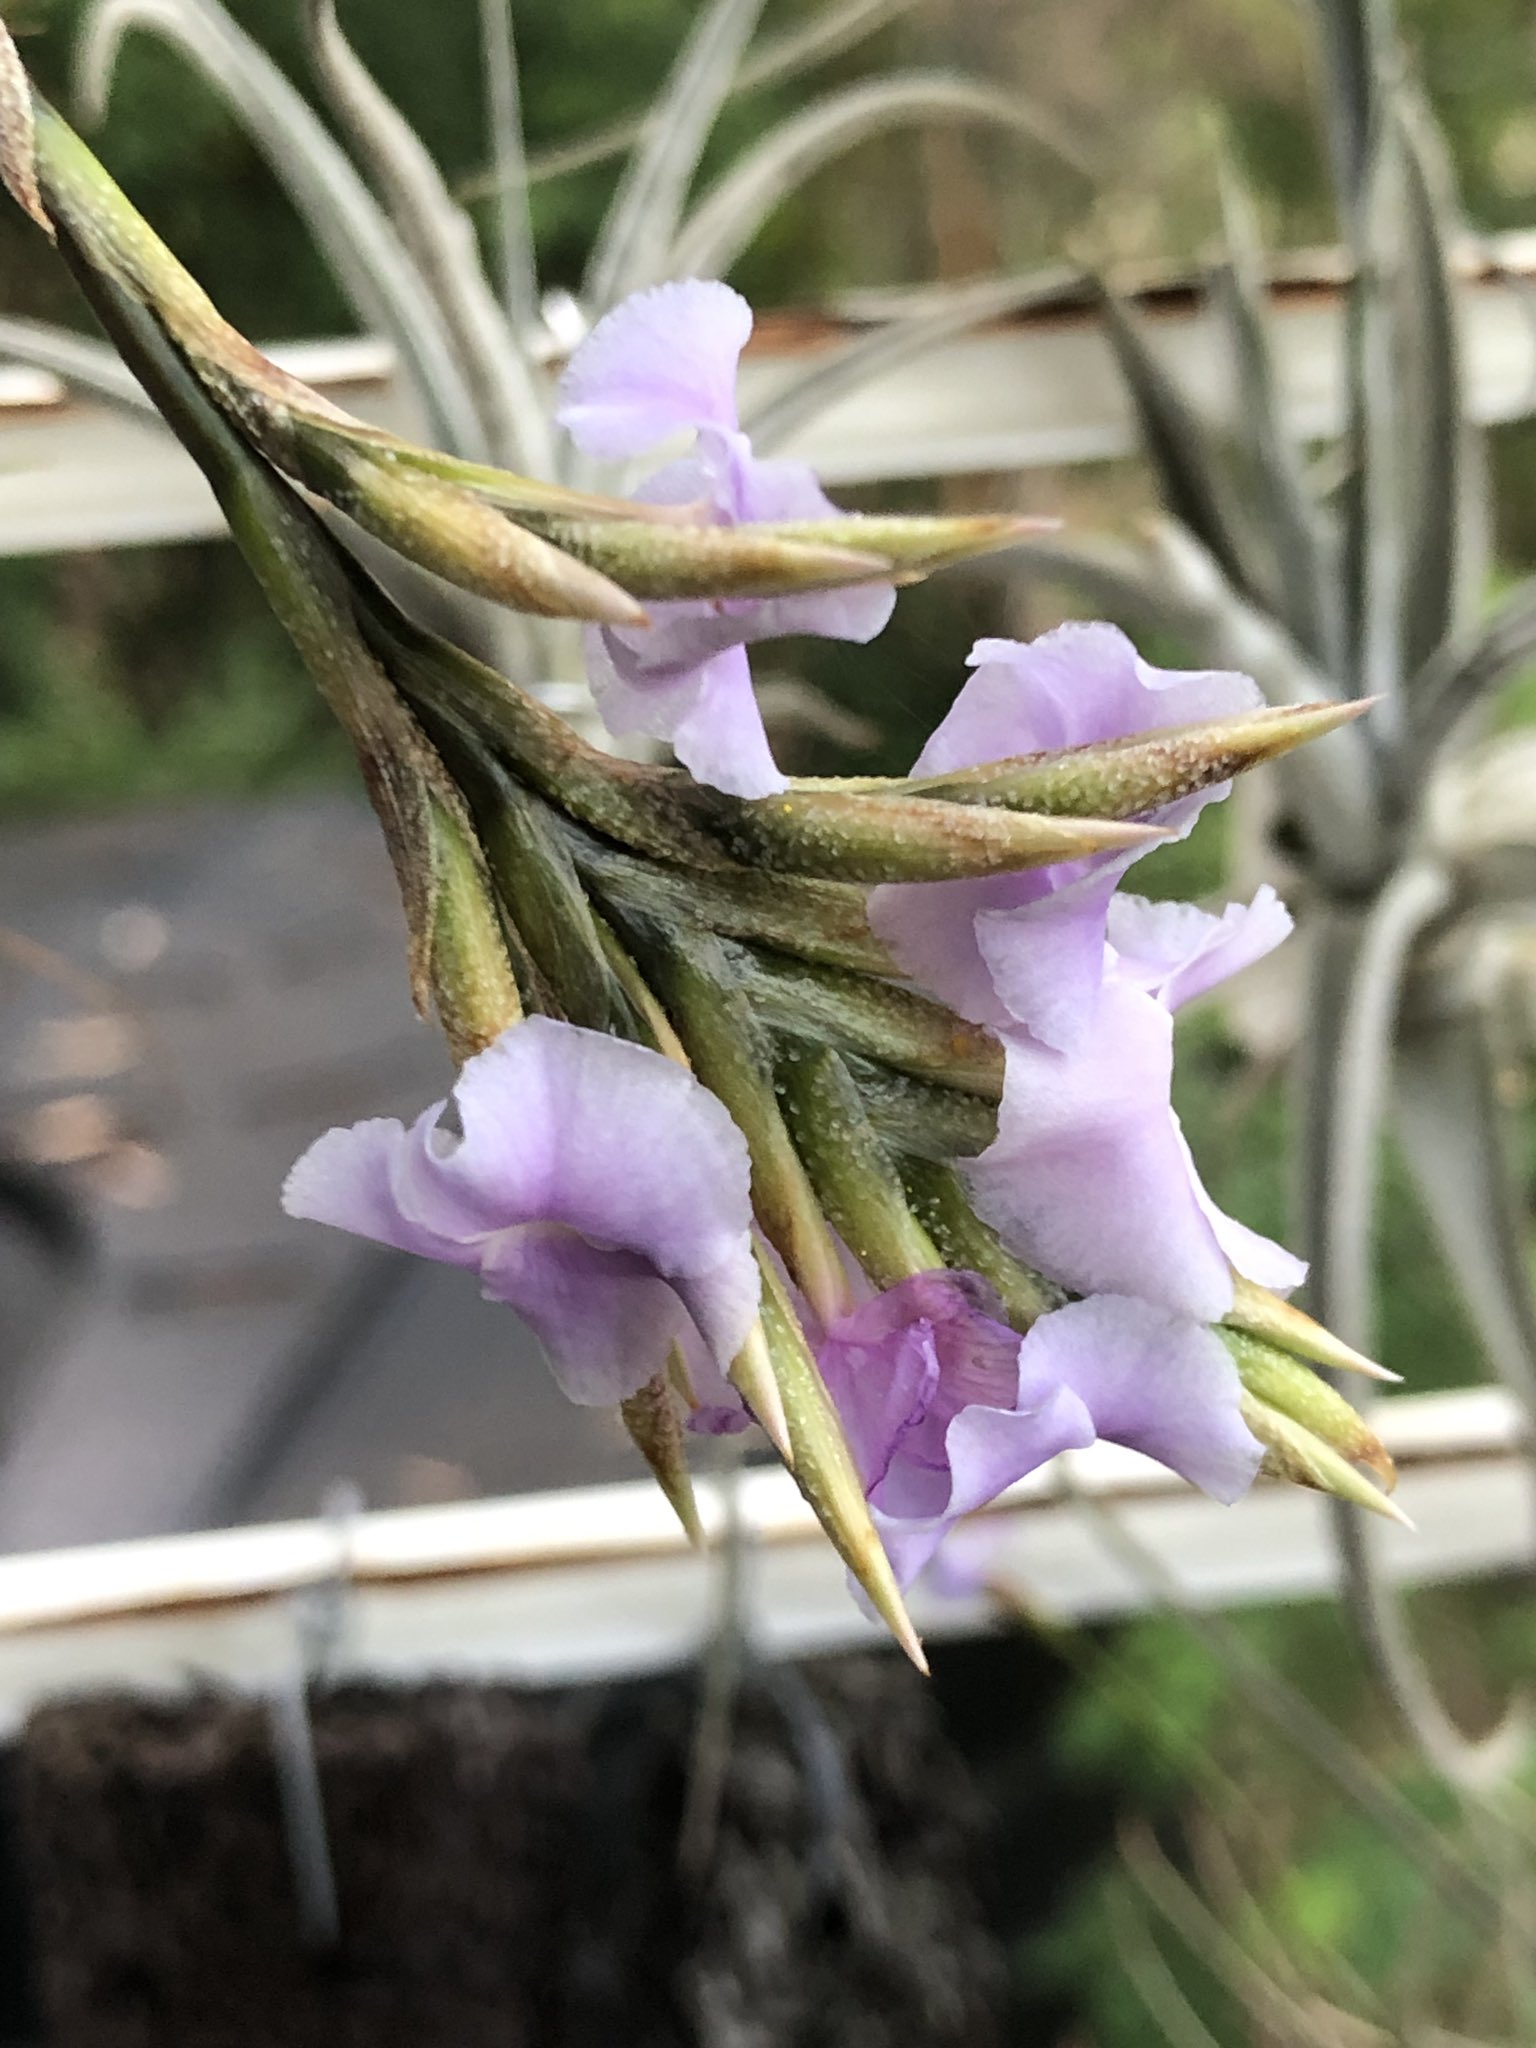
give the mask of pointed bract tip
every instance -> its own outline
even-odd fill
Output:
[[[885,576],[898,584],[919,580],[939,568],[994,552],[1059,527],[1059,520],[1019,514],[986,514],[947,516],[854,514],[824,521],[774,523],[755,530],[795,543],[855,548],[882,558]]]
[[[1123,850],[1172,840],[1176,835],[1165,827],[1132,821],[1057,818],[1051,821],[1061,828],[1067,839],[1081,837],[1087,851]],[[1013,814],[1021,817],[1029,814],[1020,812]],[[1044,823],[1046,814],[1040,814]]]
[[[773,1371],[765,1332],[760,1320],[753,1328],[729,1370],[727,1377],[773,1445],[782,1462],[792,1474],[795,1470],[795,1456],[783,1398]]]
[[[1384,1493],[1378,1493],[1371,1499],[1362,1499],[1359,1504],[1417,1535],[1417,1525],[1395,1500]]]
[[[620,1414],[630,1438],[644,1458],[692,1547],[702,1550],[707,1547],[688,1463],[681,1416],[670,1370],[659,1374],[621,1404]]]
[[[1322,701],[1291,706],[1275,706],[1253,713],[1239,724],[1247,729],[1244,736],[1258,759],[1272,758],[1327,735],[1357,720],[1378,700]]]
[[[1235,1328],[1265,1339],[1311,1363],[1346,1372],[1384,1384],[1400,1385],[1403,1378],[1343,1341],[1307,1313],[1271,1291],[1234,1273],[1234,1304],[1225,1322]]]
[[[917,1670],[926,1677],[930,1671],[921,1640],[914,1626],[883,1546],[877,1543],[872,1551],[867,1551],[858,1559],[848,1556],[850,1569],[897,1644]]]

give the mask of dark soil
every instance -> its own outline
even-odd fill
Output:
[[[305,1944],[279,1796],[271,1719],[261,1703],[209,1694],[177,1705],[108,1697],[44,1707],[25,1730],[16,1763],[16,1837],[41,2041],[62,2048],[589,2048],[987,2048],[1004,2037],[1004,1952],[990,1925],[999,1849],[966,1766],[945,1733],[935,1693],[892,1657],[877,1655],[755,1675],[739,1697],[722,1801],[701,1881],[684,1881],[676,1852],[697,1709],[691,1677],[568,1693],[444,1685],[406,1692],[352,1686],[314,1696],[311,1716],[341,1930],[330,1948]]]

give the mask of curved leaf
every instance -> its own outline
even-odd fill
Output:
[[[1317,0],[1335,177],[1342,210],[1348,215],[1363,196],[1373,142],[1381,71],[1391,41],[1391,0]]]
[[[1402,681],[1402,626],[1408,543],[1404,436],[1407,432],[1395,301],[1401,278],[1401,210],[1395,190],[1401,173],[1396,151],[1383,143],[1372,158],[1355,228],[1354,270],[1347,292],[1345,346],[1345,445],[1349,468],[1343,493],[1341,563],[1346,648],[1340,680],[1350,695],[1383,697],[1382,727],[1397,725]]]
[[[1071,138],[1050,117],[1010,92],[958,74],[940,71],[893,73],[830,93],[781,123],[723,174],[687,220],[664,262],[667,276],[723,276],[783,198],[819,168],[869,138],[895,127],[936,122],[978,122],[1022,136],[1047,150],[1086,179],[1092,175]]]
[[[1248,602],[1225,580],[1217,563],[1184,528],[1164,520],[1153,531],[1153,571],[1165,585],[1170,605],[1177,602],[1203,662],[1252,675],[1270,703],[1291,705],[1337,698],[1339,693],[1323,678],[1273,618]],[[1349,725],[1319,741],[1280,767],[1285,789],[1305,833],[1311,858],[1336,887],[1354,892],[1373,883],[1382,852],[1383,824],[1376,756],[1361,725]]]
[[[0,356],[47,372],[105,402],[138,415],[155,415],[155,408],[115,350],[99,342],[45,323],[0,315]]]
[[[1412,722],[1405,772],[1411,785],[1425,778],[1440,748],[1462,718],[1536,657],[1536,576],[1518,583],[1478,628],[1441,647],[1420,668],[1410,682]]]
[[[407,253],[442,314],[476,407],[484,435],[499,462],[546,475],[552,463],[552,437],[547,408],[530,364],[510,329],[485,276],[473,225],[451,197],[432,158],[416,134],[356,56],[340,27],[334,0],[307,0],[308,37],[316,73],[331,107],[367,170]]]
[[[744,419],[744,424],[761,452],[771,452],[836,402],[956,335],[1009,314],[1066,302],[1080,296],[1085,286],[1084,274],[1073,265],[1051,265],[1026,277],[952,288],[940,305],[910,316],[894,319],[854,341],[827,360],[816,362]]]
[[[397,347],[406,379],[430,418],[434,437],[458,454],[481,455],[488,453],[467,385],[433,300],[386,217],[318,118],[265,53],[213,0],[98,0],[84,20],[78,58],[79,90],[98,115],[107,102],[121,41],[133,28],[147,29],[178,45],[228,103],[292,198],[365,326],[386,334]]]
[[[1230,158],[1223,156],[1219,168],[1227,263],[1213,275],[1212,297],[1226,324],[1236,375],[1239,431],[1262,502],[1275,560],[1276,594],[1286,626],[1301,647],[1327,670],[1337,673],[1339,645],[1336,590],[1331,587],[1328,539],[1320,512],[1308,488],[1301,452],[1284,419],[1270,334],[1263,255],[1250,196]]]
[[[760,41],[741,61],[728,96],[732,98],[755,88],[783,82],[850,47],[892,19],[918,5],[920,0],[843,0],[801,25]],[[604,162],[629,150],[645,132],[648,116],[643,112],[605,125],[585,136],[538,152],[528,162],[529,183],[539,183]],[[468,182],[461,190],[466,200],[484,197],[496,186],[495,172]]]
[[[1165,508],[1217,563],[1225,580],[1246,599],[1270,610],[1273,604],[1272,578],[1259,556],[1254,525],[1224,462],[1211,424],[1184,393],[1151,344],[1144,319],[1102,281],[1098,281],[1104,330],[1128,391],[1144,452],[1152,469]]]
[[[1455,221],[1455,199],[1443,148],[1427,106],[1403,99],[1395,111],[1401,141],[1403,226],[1398,299],[1403,439],[1403,488],[1407,523],[1402,635],[1403,659],[1410,676],[1453,631],[1479,566],[1468,559],[1478,522],[1464,516],[1466,491],[1476,483],[1467,455],[1472,429],[1463,417],[1466,386],[1449,244]]]
[[[665,275],[666,251],[672,246],[704,145],[732,85],[747,42],[755,28],[765,0],[708,0],[648,116],[641,136],[612,201],[584,275],[583,295],[595,316],[632,291]]]
[[[1313,979],[1308,1002],[1308,1037],[1298,1077],[1302,1132],[1299,1223],[1311,1267],[1307,1291],[1312,1312],[1349,1343],[1367,1343],[1374,1295],[1371,1259],[1379,1142],[1391,1082],[1393,1049],[1405,972],[1420,934],[1448,903],[1449,879],[1426,862],[1401,868],[1368,911],[1324,908],[1314,915]],[[1373,1531],[1345,1506],[1332,1508],[1346,1600],[1365,1649],[1390,1700],[1432,1767],[1454,1783],[1477,1786],[1504,1772],[1517,1735],[1523,1754],[1524,1730],[1515,1722],[1483,1743],[1467,1743],[1441,1704],[1394,1592],[1382,1577]]]
[[[1395,1058],[1395,1122],[1402,1150],[1448,1264],[1494,1368],[1536,1424],[1536,1298],[1532,1284],[1529,1220],[1510,1165],[1508,1117],[1499,1106],[1492,1055],[1481,1019],[1470,1010],[1424,1014],[1411,1010],[1400,1033]]]
[[[503,303],[514,337],[534,332],[539,316],[539,286],[531,214],[517,49],[510,0],[479,0],[487,84],[487,107],[495,169],[493,175],[500,252]]]

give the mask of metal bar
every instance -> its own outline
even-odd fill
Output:
[[[349,1610],[333,1672],[395,1677],[452,1672],[551,1683],[659,1669],[692,1656],[711,1625],[711,1567],[687,1545],[656,1488],[645,1482],[446,1507],[365,1514],[349,1526]],[[194,1676],[269,1690],[293,1664],[293,1593],[335,1575],[334,1531],[316,1520],[0,1559],[0,1728],[49,1694],[110,1684],[177,1692]],[[1406,1583],[1484,1575],[1527,1559],[1535,1536],[1517,1407],[1500,1389],[1398,1398],[1383,1404],[1381,1430],[1403,1470],[1400,1498],[1418,1530],[1387,1529],[1386,1567]],[[1128,1525],[1197,1605],[1224,1606],[1317,1596],[1332,1587],[1336,1564],[1322,1500],[1294,1489],[1264,1483],[1237,1509],[1220,1508],[1137,1454],[1101,1445],[1073,1459],[1079,1486],[1118,1505]],[[757,1552],[750,1628],[767,1655],[789,1655],[879,1640],[847,1594],[843,1570],[783,1471],[758,1467],[741,1477],[742,1522]],[[1085,1619],[1135,1612],[1155,1597],[1103,1549],[1088,1518],[1058,1494],[1049,1468],[1017,1486],[975,1523],[984,1577],[1005,1579],[1045,1610]],[[920,1591],[914,1609],[920,1627],[936,1638],[986,1629],[994,1611],[985,1593],[955,1600]],[[704,1486],[705,1524],[718,1532],[723,1504]]]

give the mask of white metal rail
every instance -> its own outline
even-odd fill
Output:
[[[833,486],[905,477],[1020,470],[1093,461],[1129,452],[1133,433],[1120,381],[1091,311],[1065,307],[1017,315],[944,343],[831,405],[780,451],[811,462]],[[158,425],[68,394],[55,379],[0,362],[0,556],[215,537],[222,530],[218,509],[191,463]],[[1462,259],[1464,332],[1477,417],[1489,424],[1536,411],[1536,235],[1495,237]],[[1338,258],[1326,251],[1291,257],[1276,276],[1272,297],[1281,386],[1297,431],[1322,438],[1339,422],[1341,297]],[[360,339],[277,346],[277,359],[351,410],[407,431],[413,426],[386,344]],[[1150,277],[1137,295],[1154,324],[1155,343],[1192,389],[1220,403],[1229,373],[1219,333],[1189,280]],[[743,370],[747,412],[772,396],[810,356],[831,357],[869,327],[866,319],[770,314],[761,320]]]
[[[690,1552],[657,1489],[645,1482],[361,1517],[343,1528],[313,1521],[98,1546],[0,1560],[0,1731],[42,1697],[111,1685],[175,1691],[211,1679],[254,1688],[291,1678],[300,1649],[294,1602],[307,1588],[344,1586],[334,1672],[397,1678],[454,1675],[552,1682],[636,1673],[688,1660],[710,1630],[715,1588],[709,1561]],[[1399,1495],[1417,1530],[1382,1529],[1386,1569],[1405,1583],[1485,1575],[1528,1559],[1536,1542],[1536,1515],[1515,1404],[1497,1390],[1388,1399],[1378,1419],[1403,1473]],[[1237,1508],[1220,1508],[1134,1453],[1099,1445],[1070,1459],[1080,1490],[1108,1503],[1194,1607],[1313,1597],[1333,1587],[1336,1561],[1323,1501],[1293,1488],[1263,1483]],[[784,1472],[759,1468],[740,1480],[753,1639],[767,1655],[786,1655],[880,1641],[850,1600],[840,1565]],[[1134,1612],[1156,1603],[1158,1590],[1132,1578],[1048,1470],[1018,1485],[978,1521],[977,1568],[1052,1614],[1086,1619]],[[920,1590],[913,1605],[920,1629],[936,1637],[985,1628],[993,1609],[985,1592],[953,1599]],[[706,1486],[704,1519],[718,1533],[723,1504]]]

